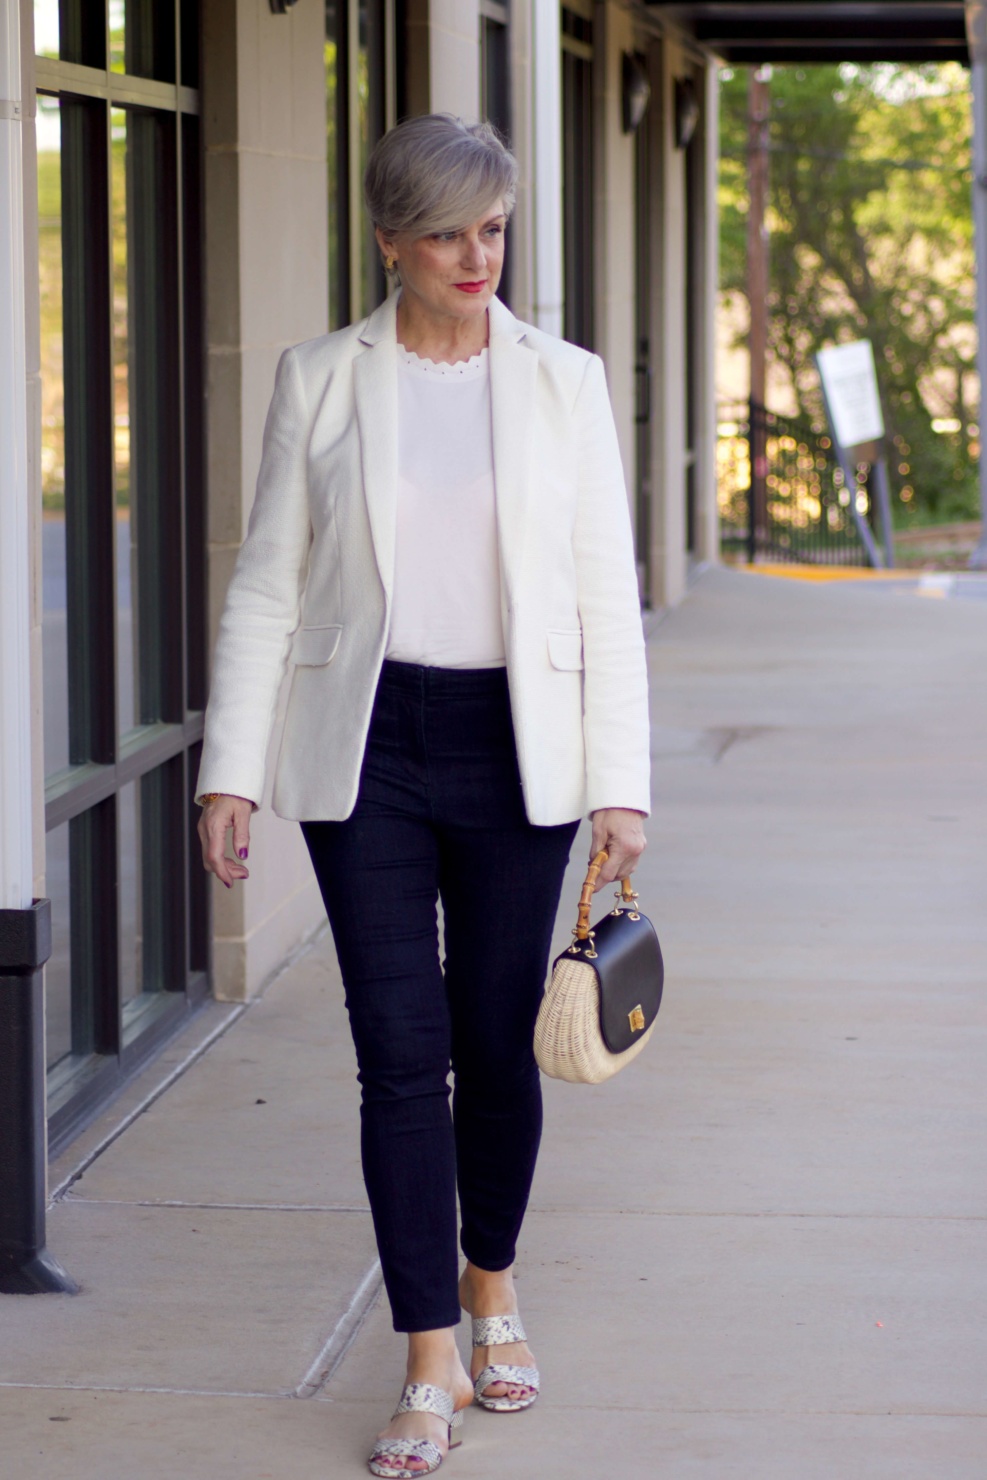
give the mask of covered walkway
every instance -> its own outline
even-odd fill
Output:
[[[985,604],[846,583],[821,586],[721,570],[709,572],[651,638],[657,805],[640,889],[662,932],[669,974],[660,1032],[640,1063],[599,1090],[548,1085],[548,1133],[519,1266],[523,1310],[547,1381],[543,1401],[517,1420],[470,1412],[465,1445],[442,1472],[452,1480],[567,1480],[575,1475],[757,1480],[982,1480],[987,1445],[985,1279],[985,762]],[[356,1101],[332,948],[324,937],[246,1009],[210,1003],[190,1040],[153,1066],[54,1167],[49,1244],[83,1286],[81,1296],[6,1299],[0,1365],[4,1472],[56,1479],[321,1480],[360,1474],[368,1439],[398,1393],[402,1350],[376,1297],[372,1237],[357,1161]]]

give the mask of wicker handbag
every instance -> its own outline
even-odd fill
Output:
[[[662,955],[654,926],[636,907],[637,896],[627,879],[622,880],[615,908],[591,929],[588,919],[595,882],[609,854],[603,850],[593,859],[583,887],[572,945],[555,960],[551,979],[536,1021],[534,1047],[538,1065],[548,1076],[576,1083],[598,1083],[612,1076],[639,1054],[651,1036],[661,1000],[664,974]]]

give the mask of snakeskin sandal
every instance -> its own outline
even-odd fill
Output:
[[[474,1400],[487,1410],[497,1412],[516,1412],[530,1407],[539,1395],[540,1376],[537,1368],[503,1364],[489,1364],[479,1373],[474,1383]],[[527,1341],[521,1319],[516,1315],[472,1318],[472,1344],[474,1348],[502,1345]],[[511,1398],[508,1394],[486,1397],[486,1389],[498,1382],[508,1385],[529,1387],[534,1390],[524,1398]]]
[[[370,1472],[387,1480],[418,1480],[437,1471],[443,1460],[443,1455],[437,1444],[427,1439],[395,1439],[377,1439],[368,1462]],[[394,1417],[407,1412],[430,1412],[449,1424],[449,1450],[462,1443],[462,1435],[453,1432],[461,1426],[463,1417],[462,1411],[455,1412],[452,1395],[440,1388],[429,1384],[411,1383],[404,1388]],[[380,1461],[390,1455],[423,1462],[428,1468],[411,1470],[405,1466],[400,1468],[381,1465]]]

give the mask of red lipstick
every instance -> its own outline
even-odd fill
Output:
[[[474,282],[458,283],[454,285],[457,289],[466,293],[475,294],[483,291],[487,285],[485,280],[478,282]]]

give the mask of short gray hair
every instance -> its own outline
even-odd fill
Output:
[[[469,124],[450,114],[436,113],[406,119],[386,133],[372,149],[364,175],[364,193],[370,220],[389,238],[403,232],[421,236],[468,226],[486,208],[500,200],[508,217],[515,204],[519,164],[496,129],[488,123]]]

